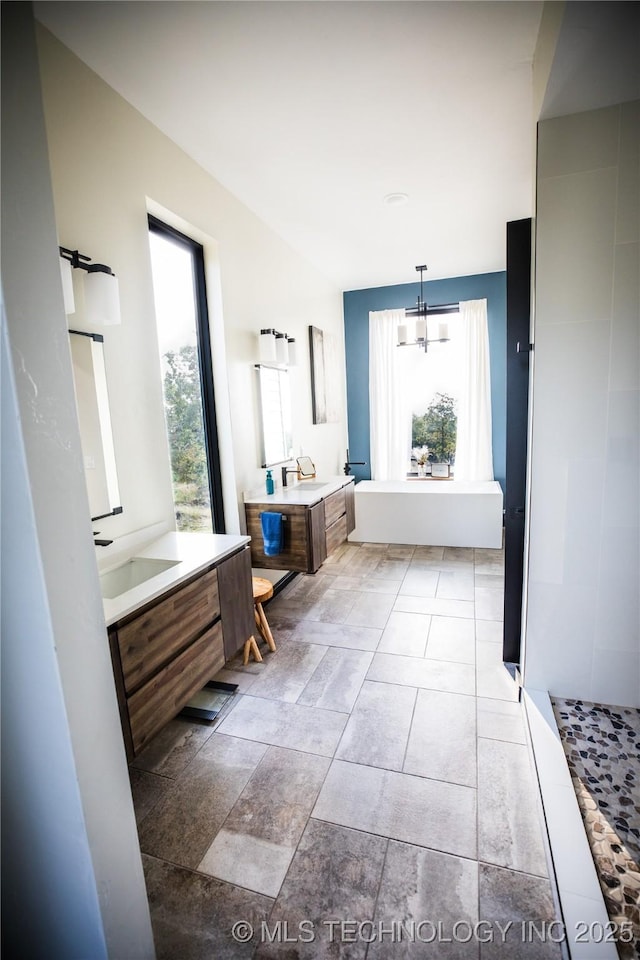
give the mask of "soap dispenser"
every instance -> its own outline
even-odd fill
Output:
[[[273,494],[275,489],[274,482],[272,475],[272,471],[269,469],[266,474],[266,492],[268,495]]]

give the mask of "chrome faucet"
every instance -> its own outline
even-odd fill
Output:
[[[294,469],[288,469],[285,465],[282,468],[282,486],[285,487],[287,486],[287,474],[292,473],[298,474],[298,468]]]

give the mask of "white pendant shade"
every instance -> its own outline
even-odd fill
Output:
[[[276,335],[276,360],[278,363],[287,364],[289,359],[288,354],[288,345],[287,338],[285,334]]]
[[[261,330],[259,341],[259,350],[261,362],[276,362],[276,341],[274,329],[268,328]]]
[[[405,344],[407,341],[407,324],[398,324],[398,344]]]
[[[422,318],[418,318],[416,321],[416,340],[420,341],[426,339],[426,319]]]
[[[59,258],[64,302],[65,314],[70,315],[75,313],[75,304],[72,275],[72,268],[71,263],[67,258],[60,256]]]
[[[297,362],[296,342],[294,338],[289,338],[287,334],[280,332],[273,328],[264,328],[260,330],[259,343],[259,354],[261,363],[270,364],[276,364],[284,366],[295,366]]]
[[[448,323],[443,322],[439,324],[439,331],[438,338],[441,340],[449,340],[449,332]]]
[[[84,279],[85,311],[87,323],[91,325],[115,325],[121,323],[118,281],[114,275],[98,271],[87,273]]]

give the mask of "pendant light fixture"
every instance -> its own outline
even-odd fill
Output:
[[[427,269],[427,265],[418,265],[414,268],[420,273],[420,288],[416,306],[405,310],[405,318],[415,318],[415,332],[414,339],[408,339],[408,323],[399,323],[397,331],[397,346],[416,345],[427,351],[429,343],[449,341],[448,322],[441,322],[438,326],[438,337],[428,338],[427,320],[429,316],[459,313],[459,303],[442,304],[429,307],[423,297],[423,274]]]

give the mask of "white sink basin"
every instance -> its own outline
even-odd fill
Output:
[[[327,486],[327,482],[322,482],[300,481],[296,486],[289,488],[285,488],[295,492],[302,492],[305,490],[318,490],[323,488]]]
[[[148,558],[132,558],[100,576],[101,589],[103,598],[108,599],[113,599],[176,565],[180,561]]]

